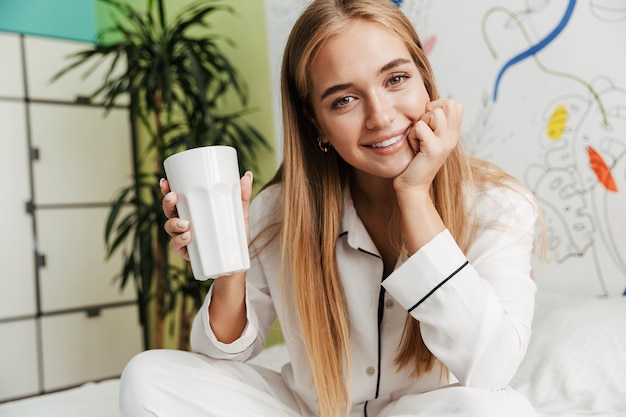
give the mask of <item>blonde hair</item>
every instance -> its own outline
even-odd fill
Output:
[[[342,190],[348,180],[351,167],[335,152],[321,153],[317,143],[318,131],[312,119],[310,66],[317,52],[329,38],[340,33],[357,18],[383,25],[402,39],[420,71],[431,100],[438,99],[434,76],[418,36],[410,22],[402,12],[388,0],[314,0],[294,25],[284,52],[281,80],[284,132],[284,147],[283,164],[270,184],[282,182],[282,223],[280,228],[282,279],[289,274],[293,278],[290,286],[318,398],[320,417],[332,417],[349,413],[351,383],[346,371],[350,369],[349,322],[346,299],[338,271],[335,252],[342,212]],[[508,184],[512,179],[499,169],[468,157],[461,147],[457,146],[434,179],[431,191],[434,203],[445,224],[461,248],[465,250],[473,238],[476,228],[466,186],[484,183]],[[432,370],[437,360],[423,342],[418,321],[408,316],[395,364],[400,368],[411,365],[415,376]],[[442,363],[442,372],[447,372]]]

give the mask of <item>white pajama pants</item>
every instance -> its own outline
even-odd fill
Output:
[[[244,363],[212,359],[195,353],[172,350],[149,350],[139,354],[128,363],[121,377],[120,398],[120,411],[126,417],[312,417],[311,411],[290,391],[279,373]],[[368,417],[503,417],[537,417],[532,407],[521,395],[509,388],[493,391],[457,386],[451,386],[422,394],[408,395],[387,404],[374,414],[368,411]],[[363,408],[355,405],[351,417],[363,417]]]

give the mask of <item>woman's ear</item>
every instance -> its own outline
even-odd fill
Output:
[[[304,107],[303,110],[302,109],[304,115],[311,124],[319,131],[319,126],[315,117],[313,113],[306,107]]]
[[[323,137],[326,135],[320,127],[312,111],[305,107],[304,107],[302,111],[307,120],[311,123],[317,132],[318,139],[319,138]]]

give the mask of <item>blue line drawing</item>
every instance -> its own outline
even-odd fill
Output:
[[[576,0],[569,0],[567,8],[563,17],[555,29],[551,32],[542,40],[525,51],[514,57],[504,64],[497,77],[494,88],[493,97],[494,103],[497,99],[499,84],[504,73],[507,70],[514,65],[525,59],[534,55],[543,49],[557,37],[567,24],[573,12],[573,10],[576,4]]]

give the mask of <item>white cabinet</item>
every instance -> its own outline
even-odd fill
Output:
[[[0,66],[0,97],[7,98],[24,98],[23,68],[21,64],[22,60],[22,51],[20,43],[21,39],[18,35],[0,33],[0,50],[2,53],[0,60],[2,63]]]
[[[33,320],[15,320],[0,324],[0,371],[0,391],[1,399],[37,394],[40,388],[39,382],[37,322]]]
[[[130,184],[132,180],[132,167],[129,135],[130,129],[127,110],[113,109],[105,116],[102,108],[86,106],[63,106],[55,104],[35,104],[30,105],[32,144],[39,157],[33,164],[35,183],[34,190],[38,205],[45,206],[52,204],[80,204],[109,202],[122,185]]]
[[[43,312],[55,312],[59,310],[81,308],[92,305],[102,305],[134,300],[135,295],[132,286],[126,286],[124,293],[119,293],[118,282],[113,280],[119,270],[122,258],[117,256],[109,261],[105,260],[105,252],[103,230],[108,209],[97,207],[92,208],[83,208],[39,210],[38,215],[39,246],[41,253],[45,255],[45,264],[39,269],[39,276],[41,292],[41,308]]]
[[[29,149],[26,138],[26,120],[24,103],[0,100],[0,171],[3,187],[3,193],[6,197],[0,206],[3,222],[3,237],[0,243],[0,282],[2,286],[0,293],[0,320],[35,315],[36,311],[36,293],[34,276],[35,270],[33,263],[33,218],[26,210],[26,205],[30,198]]]
[[[52,390],[70,387],[85,381],[119,376],[128,359],[128,352],[136,352],[141,348],[138,342],[136,323],[137,309],[133,306],[128,307],[95,309],[82,312],[44,317],[41,324],[44,343],[43,360],[44,390]]]
[[[78,51],[85,49],[86,44],[77,42],[61,41],[55,39],[40,37],[25,37],[24,41],[25,47],[25,59],[27,63],[27,71],[28,93],[31,98],[44,101],[54,101],[75,102],[79,99],[87,96],[99,87],[107,72],[107,64],[101,65],[87,74],[90,64],[84,66],[61,77],[52,83],[51,80],[59,71],[70,63],[72,55]],[[94,59],[92,64],[98,60]],[[117,104],[127,104],[121,102]]]
[[[132,182],[131,131],[127,108],[119,104],[107,114],[102,106],[83,103],[75,98],[89,95],[102,77],[102,71],[95,73],[84,82],[81,69],[68,74],[55,83],[50,83],[50,78],[69,62],[67,58],[71,53],[89,47],[85,43],[0,33],[0,138],[1,142],[0,169],[5,198],[0,210],[3,221],[3,236],[0,253],[0,283],[0,402],[118,376],[129,359],[143,348],[134,288],[130,285],[122,292],[114,279],[121,267],[120,255],[107,260],[104,243],[104,226],[111,202],[117,191]]]

